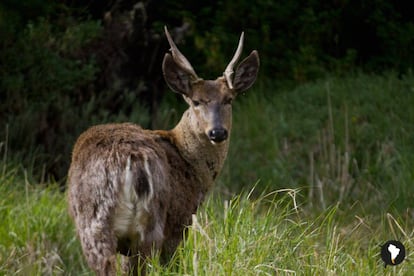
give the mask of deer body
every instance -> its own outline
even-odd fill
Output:
[[[184,228],[192,223],[191,218],[212,186],[222,167],[227,155],[232,118],[231,103],[237,92],[247,90],[255,80],[259,64],[258,55],[255,51],[241,63],[231,84],[227,75],[213,81],[199,79],[192,68],[175,46],[166,30],[167,37],[172,48],[172,55],[166,54],[163,64],[164,76],[169,86],[176,92],[182,94],[189,105],[176,127],[170,131],[156,130],[146,130],[132,123],[99,125],[90,128],[79,137],[74,147],[68,178],[68,193],[69,211],[74,220],[83,251],[89,265],[98,275],[116,275],[116,252],[126,256],[124,268],[127,273],[145,272],[144,268],[138,268],[154,250],[160,251],[166,259],[173,253],[182,239]]]

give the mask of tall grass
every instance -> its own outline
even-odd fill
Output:
[[[302,206],[295,206],[292,190],[284,190],[262,195],[254,199],[249,194],[243,193],[226,200],[219,195],[213,195],[195,217],[193,225],[187,229],[187,237],[167,266],[161,266],[157,257],[150,261],[148,271],[150,275],[337,275],[377,275],[385,272],[390,273],[407,274],[414,269],[414,263],[407,261],[398,266],[384,268],[379,256],[379,248],[387,239],[400,239],[406,247],[411,260],[414,239],[412,230],[412,223],[407,218],[384,215],[374,216],[355,212],[352,216],[345,213],[354,211],[340,209],[338,205],[332,206],[321,212],[309,214]],[[3,222],[1,227],[0,274],[11,275],[89,275],[92,273],[86,268],[72,227],[64,208],[63,195],[54,189],[28,188],[30,195],[23,194],[19,197],[17,192],[9,192],[14,188],[8,187],[7,198],[14,200],[7,202],[3,199],[1,215]],[[17,207],[16,202],[22,202]]]
[[[0,177],[1,184],[0,189],[0,218],[2,222],[0,228],[0,274],[11,275],[51,275],[69,273],[73,270],[78,270],[81,257],[78,244],[75,239],[72,225],[68,219],[63,195],[59,190],[57,186],[43,187],[29,183],[27,179],[18,177],[15,170],[11,170]]]
[[[414,161],[412,157],[414,132],[411,125],[414,120],[412,107],[414,88],[412,75],[402,78],[390,74],[383,76],[361,75],[339,79],[334,78],[300,86],[292,90],[272,90],[272,85],[264,84],[241,97],[235,106],[231,150],[225,168],[212,195],[195,216],[193,225],[188,228],[186,238],[168,265],[162,266],[156,256],[150,261],[147,268],[150,275],[387,275],[409,275],[414,270],[413,255],[414,242],[413,219],[413,175]],[[83,257],[74,229],[66,210],[65,196],[54,183],[33,183],[25,168],[11,162],[7,155],[7,138],[1,143],[0,184],[0,275],[91,275]],[[400,240],[406,247],[408,259],[398,266],[384,268],[379,255],[381,245],[391,239]]]
[[[412,125],[414,121],[414,111],[411,107],[414,103],[414,79],[412,75],[401,77],[391,73],[383,76],[359,75],[343,78],[331,78],[300,86],[292,90],[274,90],[271,83],[251,91],[236,102],[230,152],[223,175],[223,184],[231,191],[237,191],[250,185],[260,179],[259,190],[281,188],[302,188],[311,205],[324,208],[339,201],[345,204],[352,204],[358,200],[384,212],[395,208],[402,212],[414,198],[414,186],[410,185],[413,179],[413,168],[414,132]]]

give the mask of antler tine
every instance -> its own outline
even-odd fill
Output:
[[[198,77],[190,63],[186,58],[179,50],[171,37],[171,36],[166,26],[164,28],[167,39],[171,48],[170,49],[172,55],[174,60],[185,70],[189,73],[194,76],[194,78],[198,79]]]
[[[238,46],[234,56],[226,68],[224,72],[224,77],[226,78],[228,85],[230,89],[233,89],[233,86],[231,77],[234,72],[234,70],[233,69],[235,64],[238,60],[239,59],[242,52],[243,46],[244,36],[244,32],[242,32],[240,37]]]

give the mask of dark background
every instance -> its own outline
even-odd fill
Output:
[[[344,75],[359,71],[378,74],[392,69],[402,76],[410,71],[414,62],[414,14],[409,1],[362,1],[356,0],[316,1],[246,1],[131,1],[79,0],[53,1],[31,0],[25,1],[3,0],[0,4],[0,139],[5,158],[17,161],[30,169],[35,177],[51,177],[58,180],[64,180],[70,159],[70,152],[77,136],[91,124],[112,121],[134,121],[146,127],[169,128],[176,118],[165,119],[165,114],[160,114],[159,107],[162,102],[168,102],[170,106],[178,105],[172,93],[164,93],[166,89],[162,76],[161,63],[168,46],[163,33],[163,25],[168,26],[181,50],[192,63],[199,75],[207,79],[215,78],[221,74],[234,51],[241,31],[245,31],[245,55],[253,49],[258,49],[261,59],[260,82],[272,81],[277,85],[295,85],[331,75]]]

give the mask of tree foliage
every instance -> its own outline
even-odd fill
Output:
[[[82,1],[78,0],[52,1],[30,0],[20,1],[4,0],[0,5],[0,140],[8,139],[8,146],[11,152],[24,156],[25,161],[46,164],[46,171],[59,179],[65,175],[70,156],[70,150],[77,135],[91,124],[110,121],[135,121],[147,127],[155,125],[157,110],[165,89],[161,71],[162,57],[168,47],[163,35],[163,26],[167,25],[175,33],[177,42],[200,75],[206,78],[214,78],[221,74],[234,51],[241,31],[246,33],[246,49],[257,49],[261,57],[261,79],[282,80],[305,82],[332,74],[343,74],[355,70],[374,72],[393,69],[403,73],[411,69],[414,62],[414,21],[408,3],[398,3],[389,0],[367,1],[345,0],[327,2],[321,1],[272,1],[268,0],[250,1],[138,1],[130,0],[102,1],[98,0]],[[35,150],[37,159],[27,156]]]

